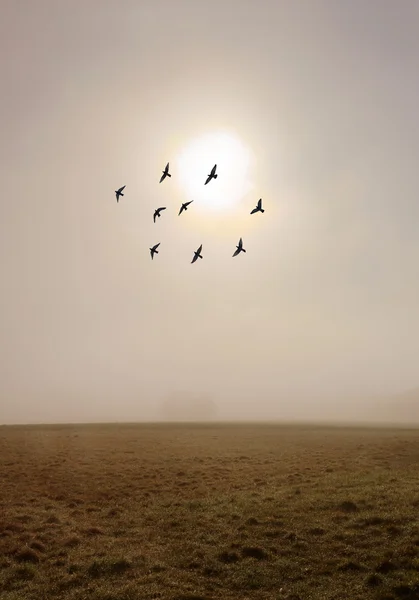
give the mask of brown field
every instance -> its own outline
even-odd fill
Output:
[[[298,599],[419,599],[419,430],[400,429],[240,424],[148,424],[134,425],[17,426],[0,428],[0,600],[14,600],[54,598],[110,600]]]

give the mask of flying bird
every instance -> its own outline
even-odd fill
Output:
[[[250,214],[255,214],[253,213],[259,212],[264,213],[264,209],[262,207],[262,199],[259,199],[258,203],[257,204],[256,208],[253,209]]]
[[[169,164],[168,162],[165,168],[162,172],[163,173],[160,179],[160,184],[167,176],[170,177],[171,177],[171,174],[169,172]]]
[[[217,165],[215,164],[211,171],[211,172],[207,177],[207,179],[204,185],[207,185],[211,179],[215,179],[219,176],[216,173],[216,171]]]
[[[119,196],[124,196],[123,191],[126,186],[127,185],[122,186],[122,187],[115,191],[116,197],[116,201],[119,202]]]
[[[154,224],[156,220],[156,216],[159,217],[161,216],[160,212],[166,209],[166,207],[161,207],[157,209],[156,209],[153,216]]]
[[[194,252],[194,256],[191,262],[191,264],[195,262],[196,261],[198,257],[202,259],[204,257],[200,254],[202,249],[202,243],[199,248]]]
[[[150,251],[151,259],[153,260],[155,252],[157,254],[159,253],[157,249],[159,247],[160,243],[158,243],[149,249]]]
[[[239,243],[236,247],[236,250],[232,256],[234,257],[236,256],[241,252],[246,252],[246,251],[243,247],[242,237],[241,239],[240,237]]]
[[[178,214],[178,216],[184,211],[182,210],[187,210],[187,208],[193,201],[194,200],[185,203],[182,203],[180,210]]]

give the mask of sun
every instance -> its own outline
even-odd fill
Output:
[[[252,190],[251,171],[253,160],[253,154],[238,137],[230,133],[221,131],[206,134],[192,140],[179,152],[176,163],[176,167],[181,193],[185,196],[185,200],[194,200],[195,209],[226,210],[232,209],[247,194]],[[217,178],[204,185],[207,178],[215,164],[217,165]]]

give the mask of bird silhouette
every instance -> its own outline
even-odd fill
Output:
[[[156,209],[153,216],[154,224],[156,220],[156,216],[159,217],[161,216],[160,212],[166,209],[166,207],[161,207],[157,209]]]
[[[153,261],[154,255],[159,253],[157,249],[159,247],[160,243],[158,243],[149,249],[150,251],[151,258]]]
[[[257,204],[256,208],[253,209],[250,214],[255,214],[253,213],[259,212],[264,213],[264,209],[262,207],[262,199],[259,199],[258,203]]]
[[[119,202],[119,198],[120,196],[124,196],[123,191],[126,186],[125,185],[115,191],[116,197],[116,201]]]
[[[178,216],[185,210],[187,210],[187,208],[193,201],[194,200],[185,203],[182,203],[180,210],[178,214]]]
[[[236,256],[241,252],[246,252],[246,251],[243,247],[242,237],[241,239],[240,237],[239,243],[236,247],[236,250],[232,256],[234,257]]]
[[[191,262],[191,264],[195,262],[198,258],[198,257],[202,259],[204,257],[200,254],[202,249],[202,243],[199,248],[194,252],[194,256]]]
[[[215,179],[219,176],[216,173],[217,164],[215,164],[210,173],[207,177],[206,181],[204,185],[207,185],[211,179]]]
[[[169,164],[168,162],[164,170],[165,171],[162,171],[163,174],[160,179],[160,184],[167,176],[170,177],[171,177],[171,174],[169,172]]]

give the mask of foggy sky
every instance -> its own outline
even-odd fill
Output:
[[[305,399],[311,415],[346,396],[392,393],[419,385],[417,364],[419,353],[419,9],[416,0],[289,0],[133,0],[74,2],[6,0],[1,3],[0,34],[0,132],[1,215],[0,422],[152,419],[163,396],[178,388],[212,395],[225,418],[292,413],[291,398]],[[251,177],[255,189],[230,213],[220,211],[177,221],[164,214],[156,227],[151,220],[155,206],[170,206],[177,211],[184,198],[176,185],[176,174],[159,186],[161,170],[192,138],[215,131],[229,131],[240,137],[256,157]],[[192,252],[203,242],[204,259],[191,267]],[[260,196],[267,212],[246,218]],[[230,258],[240,235],[248,253]],[[148,247],[161,240],[161,253],[151,262]],[[126,183],[126,196],[116,205],[114,190]]]

